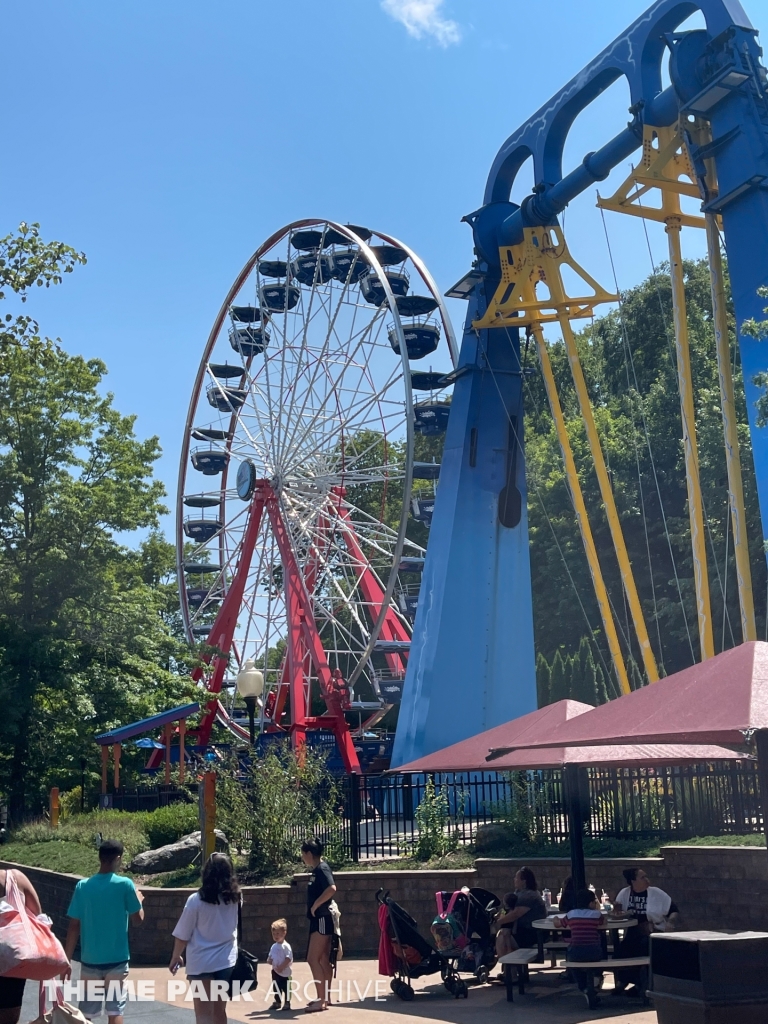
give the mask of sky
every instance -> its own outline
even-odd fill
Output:
[[[460,218],[482,204],[485,181],[495,154],[508,135],[646,8],[646,0],[550,0],[544,5],[501,0],[300,0],[282,4],[260,0],[134,0],[130,3],[29,0],[0,9],[3,156],[0,162],[0,237],[23,220],[40,222],[45,238],[62,240],[87,254],[88,262],[55,290],[35,292],[28,305],[46,335],[60,338],[68,351],[105,360],[117,409],[136,415],[139,436],[158,435],[164,452],[156,471],[174,505],[182,429],[203,345],[225,293],[248,256],[277,228],[299,218],[317,217],[367,225],[401,238],[422,257],[443,291],[470,269],[472,234]],[[629,99],[624,83],[615,84],[576,121],[567,142],[564,167],[570,169],[627,125]],[[609,290],[613,281],[602,224],[592,192],[579,198],[566,212],[565,229],[571,252]],[[622,290],[646,277],[652,266],[641,222],[633,218],[609,215],[609,235]],[[768,29],[767,0],[744,0],[756,27]],[[654,261],[666,257],[664,228],[648,227]],[[685,255],[702,256],[705,241],[691,230],[684,237]],[[627,165],[600,187],[611,193],[629,170]],[[464,307],[453,302],[454,326],[460,330]],[[519,201],[533,183],[526,178],[512,196]]]

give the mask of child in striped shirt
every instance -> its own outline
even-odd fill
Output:
[[[575,899],[575,908],[556,920],[557,927],[570,930],[570,941],[565,960],[571,963],[599,961],[605,958],[599,933],[607,927],[594,893],[590,890],[585,889],[578,892]],[[579,988],[584,994],[589,1007],[593,1008],[599,1005],[599,999],[595,990],[595,976],[592,970],[586,971],[574,970]]]

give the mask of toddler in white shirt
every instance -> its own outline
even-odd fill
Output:
[[[286,941],[287,929],[287,920],[279,919],[272,923],[271,928],[273,943],[266,961],[272,966],[271,979],[275,998],[271,1010],[290,1010],[291,981],[293,957],[291,945]],[[281,1005],[281,994],[283,998]]]

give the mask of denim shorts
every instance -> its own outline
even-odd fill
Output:
[[[105,992],[104,1007],[108,1016],[119,1016],[124,1014],[127,1001],[127,995],[125,984],[129,971],[129,962],[108,965],[95,965],[81,964],[80,980],[86,983],[86,998],[87,996],[87,982],[92,981],[105,981]],[[102,1011],[102,1000],[88,1000],[87,998],[78,1003],[80,1011],[87,1017],[98,1016]]]

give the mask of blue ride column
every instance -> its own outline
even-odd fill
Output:
[[[475,332],[470,324],[486,310],[485,288],[492,296],[496,282],[478,282],[470,299],[451,407],[430,534],[392,760],[394,768],[531,711],[537,708],[523,434],[523,401],[518,332],[501,329]]]

